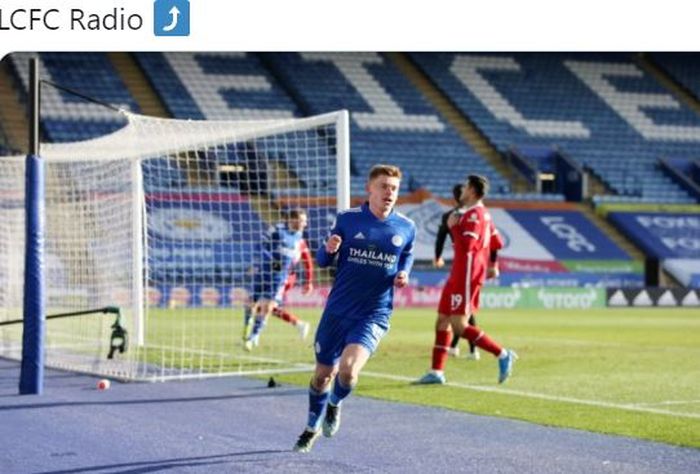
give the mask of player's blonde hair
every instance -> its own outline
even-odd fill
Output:
[[[383,176],[394,177],[401,179],[402,175],[401,170],[397,166],[385,164],[377,164],[372,167],[369,173],[368,182],[379,176]]]

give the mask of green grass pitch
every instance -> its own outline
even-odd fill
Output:
[[[446,371],[448,386],[416,386],[409,383],[429,369],[435,316],[434,309],[397,309],[392,319],[392,328],[360,376],[357,395],[438,407],[478,414],[518,419],[541,424],[635,437],[686,446],[700,447],[700,312],[692,309],[653,309],[552,310],[546,311],[518,310],[484,310],[477,316],[480,326],[506,347],[515,349],[520,356],[511,379],[501,386],[497,384],[496,360],[485,352],[479,362],[450,357]],[[149,333],[153,336],[161,331],[191,333],[174,323],[190,321],[189,328],[198,328],[202,347],[216,347],[222,337],[231,342],[240,338],[240,311],[222,310],[179,310],[177,319],[170,312],[151,310]],[[311,345],[298,340],[293,329],[274,319],[269,324],[257,354],[264,356],[273,345],[276,357],[288,350],[290,357],[312,361]],[[308,384],[310,372],[277,374],[277,381],[304,386]],[[320,309],[295,311],[315,325]],[[212,362],[212,370],[227,362],[220,359]],[[461,343],[462,353],[468,349],[465,341]]]

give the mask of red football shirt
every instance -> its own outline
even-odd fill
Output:
[[[449,229],[453,236],[454,248],[454,257],[450,279],[471,283],[471,287],[480,286],[484,281],[489,258],[489,254],[492,249],[492,234],[495,228],[489,212],[481,202],[465,210],[458,224]],[[502,243],[499,236],[499,242],[494,242],[495,246]]]

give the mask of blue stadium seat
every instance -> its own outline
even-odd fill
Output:
[[[173,117],[184,119],[266,119],[299,116],[299,111],[294,103],[261,63],[256,55],[247,53],[135,53],[135,57],[155,90]]]
[[[650,53],[651,60],[674,78],[679,83],[692,93],[696,98],[700,100],[700,53],[695,53],[686,52],[682,53]]]
[[[158,158],[160,159],[145,160],[142,165],[143,181],[146,192],[153,192],[163,190],[184,189],[187,184],[187,178],[185,173],[178,166],[175,160],[167,158]]]
[[[632,63],[630,56],[625,54],[494,54],[414,53],[411,58],[457,106],[461,111],[471,119],[500,150],[505,151],[512,146],[558,146],[574,159],[590,168],[622,198],[638,201],[650,199],[662,202],[696,202],[690,196],[669,180],[657,166],[658,158],[664,156],[690,156],[700,143],[700,119],[688,109],[679,104],[650,77]],[[652,104],[662,101],[669,103],[666,109],[646,104],[641,111],[635,102],[640,96]],[[597,86],[598,94],[579,77],[584,76]],[[620,109],[633,116],[635,123],[620,114]],[[609,104],[616,100],[618,112]]]
[[[43,77],[50,81],[112,105],[127,110],[138,112],[138,106],[121,80],[109,59],[105,53],[82,53],[40,53]],[[46,137],[54,142],[80,141],[113,132],[126,125],[126,119],[118,113],[105,107],[88,102],[76,96],[45,85],[42,89],[42,123]],[[28,88],[28,54],[16,53],[11,56],[15,70],[20,80],[25,98]]]
[[[289,118],[302,115],[296,105],[262,63],[257,55],[246,53],[136,53],[135,57],[171,114],[177,118],[186,119],[255,120],[277,118]],[[330,185],[323,177],[333,163],[329,157],[318,156],[305,164],[294,159],[295,150],[284,140],[271,138],[257,140],[242,146],[255,156],[279,163],[297,177],[303,188],[276,189],[277,194],[284,196],[303,194],[326,194]],[[317,149],[317,154],[330,153],[335,145],[334,137],[326,137],[320,133],[304,135],[305,149]],[[238,163],[245,157],[240,148],[230,147],[215,153],[215,159],[222,164]]]
[[[352,195],[364,195],[365,175],[373,164],[387,162],[400,166],[406,175],[402,183],[402,192],[424,187],[440,196],[451,196],[451,187],[471,172],[484,174],[489,177],[496,192],[510,192],[508,182],[464,142],[455,130],[441,120],[435,110],[388,59],[375,53],[303,53],[272,53],[260,55],[262,62],[267,65],[299,104],[304,113],[311,115],[342,109],[349,109],[352,115],[351,132],[352,159],[355,172],[351,181]],[[376,106],[383,107],[382,114],[377,113]]]

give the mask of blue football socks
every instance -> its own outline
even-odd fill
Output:
[[[309,430],[318,431],[319,429],[323,414],[330,395],[330,390],[323,392],[319,392],[311,386],[309,388],[309,410],[307,426]]]
[[[342,384],[338,376],[336,376],[330,398],[330,403],[337,407],[352,391],[353,389],[352,385],[348,387]]]

